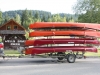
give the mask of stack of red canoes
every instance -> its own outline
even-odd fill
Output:
[[[87,46],[87,44],[91,45],[91,44],[95,45],[99,45],[99,40],[98,42],[97,38],[100,37],[100,31],[99,33],[100,28],[100,24],[83,23],[75,23],[59,22],[35,22],[37,23],[30,24],[29,28],[32,29],[34,29],[34,31],[29,33],[29,37],[44,37],[59,36],[57,37],[62,36],[66,36],[64,37],[70,36],[79,37],[77,38],[57,38],[47,39],[49,38],[45,39],[41,39],[27,40],[25,43],[26,46],[35,46],[32,48],[27,48],[25,52],[27,54],[36,54],[56,52],[65,52],[69,50],[74,51],[84,51],[97,52],[97,48],[96,48],[93,46]],[[59,46],[57,45],[60,44],[65,44],[65,46]],[[78,44],[76,47],[75,45],[76,43],[77,44]],[[71,45],[69,46],[68,44],[70,44]],[[73,46],[71,44],[73,44],[74,44]],[[79,45],[80,43],[82,45]],[[80,38],[83,37],[85,38]],[[57,46],[55,46],[56,44]],[[50,46],[47,46],[48,45]],[[48,47],[45,47],[46,46]]]

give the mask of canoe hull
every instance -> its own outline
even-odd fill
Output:
[[[35,22],[37,23],[30,24],[29,28],[32,29],[45,28],[51,28],[64,27],[64,28],[67,27],[75,27],[88,28],[100,30],[100,24],[86,23],[74,23],[60,22]]]
[[[29,37],[33,37],[46,36],[89,36],[96,37],[100,37],[100,32],[92,31],[33,31],[35,32],[30,32],[29,35]]]
[[[39,39],[37,40],[26,40],[25,45],[28,46],[39,46],[49,44],[94,44],[99,45],[100,43],[98,40],[88,39]]]
[[[63,52],[76,51],[82,51],[87,52],[85,51],[92,52],[97,52],[97,49],[93,47],[79,46],[65,46],[67,47],[61,46],[63,47],[39,47],[29,48],[25,50],[25,54],[32,54],[32,55],[46,53],[52,53],[59,52]]]

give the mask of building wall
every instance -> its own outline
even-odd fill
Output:
[[[2,38],[4,43],[4,47],[5,49],[17,49],[17,47],[19,47],[19,46],[24,46],[24,42],[26,39],[24,35],[25,35],[25,28],[22,27],[23,27],[12,19],[9,21],[1,26],[0,28],[0,34],[3,38]],[[10,26],[10,28],[7,29],[7,27],[9,27]],[[16,29],[16,27],[18,28]],[[19,33],[19,32],[21,32]],[[14,28],[15,27],[15,28]],[[18,31],[17,30],[18,30]],[[16,37],[17,37],[17,38]]]

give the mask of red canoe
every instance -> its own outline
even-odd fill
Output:
[[[73,36],[71,35],[78,36],[87,36],[100,37],[100,32],[94,31],[34,31],[29,33],[29,37],[33,37],[44,36]]]
[[[99,45],[100,43],[98,40],[88,39],[38,39],[36,40],[26,40],[25,45],[28,46],[39,46],[47,44],[95,44]]]
[[[87,28],[100,30],[100,24],[86,23],[75,23],[61,22],[35,22],[37,23],[30,24],[29,28],[31,29],[44,28],[56,28],[65,27],[63,28],[68,27],[78,27]]]
[[[85,51],[92,52],[97,52],[97,49],[93,47],[79,46],[69,46],[63,47],[65,46],[58,46],[60,47],[56,46],[58,47],[41,47],[29,48],[25,50],[25,54],[30,54],[34,55],[37,54],[48,53],[61,52],[74,51],[84,51],[87,52]]]

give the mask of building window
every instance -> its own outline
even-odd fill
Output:
[[[17,26],[14,26],[14,30],[18,29],[17,28]]]
[[[10,30],[11,28],[11,26],[7,26],[7,30]]]

